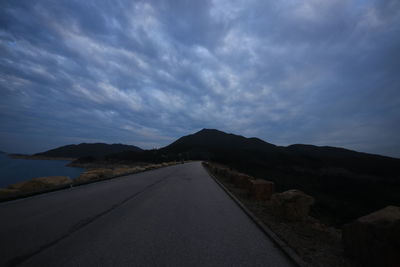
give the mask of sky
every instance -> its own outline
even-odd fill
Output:
[[[190,1],[178,0],[131,1],[75,0],[1,0],[0,5],[0,150],[21,153],[33,153],[72,143],[92,142],[123,143],[148,148],[161,147],[184,135],[190,134],[204,128],[212,128],[249,137],[254,136],[278,145],[286,145],[298,143],[335,146],[396,157],[400,157],[400,0],[305,0],[261,1],[253,0]]]

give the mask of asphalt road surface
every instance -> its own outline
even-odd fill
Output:
[[[0,266],[235,266],[294,266],[283,253],[247,216],[211,178],[199,162],[192,162],[114,179],[0,204]]]

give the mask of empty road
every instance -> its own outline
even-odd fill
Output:
[[[290,260],[264,234],[212,179],[198,161],[127,176],[14,201],[0,203],[0,266],[272,266],[293,266]]]

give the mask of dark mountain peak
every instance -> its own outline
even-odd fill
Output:
[[[203,129],[195,133],[182,137],[177,140],[163,149],[167,151],[181,151],[197,149],[212,150],[234,150],[238,151],[242,150],[269,151],[279,149],[274,145],[266,142],[260,139],[256,138],[247,138],[242,136],[224,132],[219,130],[213,129]]]
[[[203,128],[203,129],[193,134],[187,136],[198,135],[206,135],[211,136],[209,135],[216,136],[226,137],[235,138],[239,138],[243,140],[245,139],[251,141],[255,141],[270,144],[258,138],[254,137],[249,138],[239,135],[231,133],[226,133],[226,132],[215,129],[211,129]]]
[[[35,154],[34,156],[56,157],[75,158],[91,156],[96,157],[102,157],[108,154],[117,153],[125,151],[142,151],[142,149],[136,146],[120,144],[93,143],[82,143],[78,144],[74,144],[62,146],[60,147],[43,152]]]
[[[207,128],[203,128],[203,129],[195,133],[200,133],[215,132],[222,132],[216,129]]]
[[[217,135],[215,134],[223,135],[227,135],[229,134],[222,131],[215,129],[211,129],[203,128],[203,129],[193,134],[190,135],[211,135],[209,134]]]

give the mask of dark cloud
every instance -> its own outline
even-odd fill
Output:
[[[142,1],[6,1],[0,3],[0,141],[1,149],[19,152],[34,152],[69,143],[97,141],[131,143],[147,148],[165,145],[178,137],[204,127],[215,128],[248,136],[258,136],[268,141],[284,145],[294,143],[343,146],[348,148],[400,157],[400,72],[399,58],[400,36],[399,1],[347,1],[343,0],[325,1],[320,0],[272,2],[260,1],[170,1],[164,0]]]

